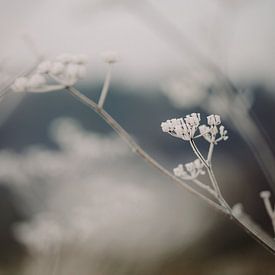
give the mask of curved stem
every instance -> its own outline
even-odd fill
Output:
[[[94,111],[104,119],[106,123],[116,131],[119,136],[125,141],[135,154],[139,156],[148,163],[157,169],[163,174],[171,179],[175,183],[184,188],[201,199],[214,209],[222,213],[231,219],[260,244],[265,248],[271,253],[275,255],[275,244],[274,240],[270,237],[260,228],[256,224],[251,221],[248,223],[237,217],[233,216],[232,212],[227,210],[223,207],[214,202],[192,188],[187,184],[178,178],[176,177],[163,167],[144,151],[118,123],[104,110],[98,107],[96,103],[84,95],[73,87],[66,87],[67,90],[71,95]]]

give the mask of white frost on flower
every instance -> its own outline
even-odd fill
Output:
[[[46,60],[40,63],[33,74],[28,77],[23,77],[17,78],[11,88],[16,92],[46,92],[59,90],[65,88],[66,86],[70,86],[74,85],[78,81],[86,76],[87,72],[87,57],[83,55],[62,54],[53,60]],[[58,83],[56,84],[52,84],[52,80]]]
[[[202,137],[210,143],[216,144],[222,140],[226,141],[228,139],[227,132],[224,127],[221,123],[221,119],[219,115],[215,115],[213,114],[207,117],[207,121],[210,126],[204,125],[205,124],[200,125],[201,118],[199,113],[193,113],[190,115],[188,115],[184,118],[171,119],[161,123],[161,127],[163,132],[168,133],[173,136],[187,141],[201,137]],[[195,134],[198,128],[200,134],[196,135]]]
[[[182,164],[179,164],[175,169],[174,167],[173,171],[176,176],[181,178],[185,180],[192,180],[196,178],[200,175],[204,175],[205,173],[204,169],[203,171],[204,166],[202,162],[198,159],[197,159],[192,162],[188,163],[185,164],[185,168]]]
[[[165,122],[161,122],[161,127],[163,132],[166,132],[175,137],[181,138],[181,139],[185,140],[189,140],[193,138],[196,131],[199,125],[200,121],[200,114],[198,113],[192,113],[191,115],[187,115],[184,119],[182,118],[168,120]]]
[[[212,114],[212,115],[207,116],[207,121],[208,125],[213,126],[219,126],[217,125],[221,124],[221,119],[219,115]]]

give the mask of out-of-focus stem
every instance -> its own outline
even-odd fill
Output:
[[[100,97],[98,102],[98,106],[99,108],[103,108],[104,103],[108,93],[109,89],[109,87],[111,79],[112,64],[108,64],[108,69],[103,86]]]

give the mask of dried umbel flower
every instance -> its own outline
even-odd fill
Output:
[[[87,70],[86,66],[87,62],[87,59],[85,55],[62,54],[53,60],[47,60],[40,63],[37,68],[35,72],[29,77],[21,77],[15,80],[14,84],[12,85],[12,89],[16,92],[46,92],[59,90],[65,88],[66,86],[70,86],[74,85],[77,81],[85,77]],[[54,80],[59,84],[55,85],[51,83],[47,83],[47,80]]]
[[[200,121],[200,114],[198,113],[192,113],[191,115],[187,115],[183,120],[183,118],[167,120],[166,122],[162,122],[161,125],[162,131],[171,134],[171,135],[185,140],[189,140],[194,137],[194,135],[199,125]]]
[[[213,126],[219,126],[217,125],[221,124],[221,119],[219,115],[215,115],[213,114],[207,117],[207,121],[208,125]]]
[[[173,171],[176,176],[186,180],[191,180],[197,178],[200,174],[203,175],[205,174],[204,167],[203,163],[198,159],[197,159],[192,162],[188,163],[186,163],[184,167],[182,164],[179,164],[175,169],[174,167]]]
[[[184,118],[171,119],[161,123],[162,131],[168,133],[172,136],[180,138],[184,140],[189,141],[194,138],[203,137],[210,143],[215,143],[216,145],[219,141],[224,140],[224,141],[228,139],[227,132],[224,127],[225,126],[221,125],[221,120],[219,115],[211,115],[207,117],[207,121],[209,126],[203,125],[205,124],[200,125],[201,118],[199,113],[193,113],[188,115]],[[200,135],[195,135],[197,129],[199,129]],[[220,136],[217,138],[217,134]]]

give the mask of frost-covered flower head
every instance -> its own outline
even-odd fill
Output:
[[[198,159],[197,159],[192,162],[187,163],[183,166],[184,165],[180,164],[175,168],[174,167],[173,171],[175,175],[176,176],[186,180],[189,180],[197,178],[200,174],[203,175],[205,174],[205,171],[203,170],[204,166],[202,162]]]
[[[212,115],[207,116],[207,121],[208,125],[213,126],[219,126],[217,125],[221,124],[221,119],[219,115],[212,114]]]
[[[199,113],[193,113],[184,117],[186,118],[171,119],[161,123],[162,131],[168,133],[173,136],[180,138],[187,141],[196,138],[200,137],[204,137],[208,142],[217,144],[219,141],[224,140],[224,141],[228,139],[227,132],[224,127],[221,123],[221,119],[219,115],[213,114],[207,117],[208,126],[204,124],[200,125],[201,117]],[[195,135],[197,129],[199,129],[200,135]],[[217,136],[219,133],[219,137]]]
[[[211,114],[213,115],[208,116],[207,119],[208,126],[206,125],[200,125],[199,127],[200,135],[204,137],[208,142],[214,142],[216,143],[222,140],[226,141],[228,139],[227,132],[227,131],[223,125],[221,125],[221,119],[219,115]],[[219,138],[217,138],[217,134],[219,134]]]
[[[46,60],[40,63],[34,73],[28,77],[23,77],[17,78],[12,86],[13,91],[18,92],[46,92],[59,90],[65,88],[66,86],[70,86],[74,85],[77,81],[85,77],[87,70],[86,66],[87,62],[87,57],[84,55],[63,54],[52,60]],[[52,84],[52,80],[59,84]]]
[[[194,137],[194,135],[199,125],[200,121],[200,114],[198,113],[192,113],[191,115],[187,115],[184,119],[182,118],[167,120],[166,122],[162,122],[161,125],[162,131],[170,134],[173,136],[184,139],[185,140],[189,140]]]

